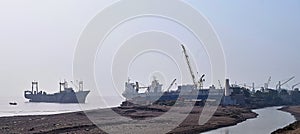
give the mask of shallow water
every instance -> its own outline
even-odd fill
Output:
[[[258,114],[259,114],[257,118],[247,120],[234,126],[228,127],[226,127],[218,129],[203,133],[204,134],[268,134],[276,130],[296,121],[294,117],[289,113],[278,110],[277,109],[281,107],[269,107],[267,108],[266,108],[254,110],[252,111]]]
[[[54,114],[72,112],[77,111],[94,109],[99,108],[104,108],[116,106],[120,104],[121,103],[120,99],[111,97],[106,97],[106,100],[109,100],[110,103],[105,103],[101,101],[98,97],[94,96],[88,96],[87,100],[85,104],[69,104],[49,103],[36,103],[28,102],[25,98],[21,96],[16,96],[18,97],[0,97],[0,117],[8,116],[27,115],[43,115]],[[9,105],[9,102],[16,102],[19,104],[15,105]]]

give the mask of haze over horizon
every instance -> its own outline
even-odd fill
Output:
[[[78,40],[83,30],[88,23],[95,15],[115,0],[99,1],[77,1],[69,0],[63,1],[53,0],[37,1],[31,0],[23,1],[19,0],[15,1],[3,0],[0,5],[0,14],[2,18],[0,22],[0,58],[2,66],[0,67],[1,81],[0,87],[2,92],[6,92],[0,96],[11,96],[13,95],[22,96],[25,89],[30,89],[31,80],[36,80],[40,82],[40,88],[49,92],[54,92],[58,91],[58,81],[66,79],[72,80],[72,70],[73,58]],[[225,1],[207,0],[202,1],[192,0],[185,1],[206,16],[211,23],[219,37],[224,50],[227,67],[227,72],[226,77],[231,79],[231,83],[245,84],[250,85],[253,81],[259,86],[266,82],[269,76],[272,76],[271,87],[275,87],[276,83],[281,80],[285,80],[293,76],[297,77],[285,86],[288,87],[296,83],[300,82],[300,61],[299,63],[300,37],[300,1],[296,0],[279,1],[279,0],[263,0],[244,1],[232,0],[232,2]],[[184,13],[184,11],[178,11],[178,13]]]

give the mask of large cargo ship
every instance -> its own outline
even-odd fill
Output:
[[[78,90],[79,91],[74,91],[72,87],[69,87],[67,81],[65,81],[59,83],[59,92],[57,93],[51,94],[47,94],[47,93],[43,91],[39,91],[38,86],[38,82],[32,82],[32,87],[31,91],[29,90],[25,91],[24,94],[25,98],[30,100],[28,101],[30,102],[38,102],[57,103],[85,103],[86,98],[90,91],[84,91],[83,88],[83,81],[78,82],[78,86],[77,86],[74,84]]]
[[[203,84],[205,75],[204,74],[197,80],[191,65],[187,51],[184,45],[181,45],[192,80],[193,80],[193,84],[183,85],[178,86],[177,90],[170,91],[169,89],[172,87],[176,79],[170,84],[169,88],[168,87],[166,91],[161,90],[163,85],[158,82],[158,80],[154,79],[151,83],[151,85],[146,87],[140,87],[138,82],[134,83],[131,83],[129,79],[125,84],[125,90],[122,95],[126,98],[127,102],[128,102],[136,104],[141,104],[146,103],[146,104],[159,102],[158,103],[166,101],[174,101],[179,99],[182,100],[201,102],[207,101],[211,101],[212,100],[216,102],[220,102],[218,101],[223,98],[224,102],[227,103],[231,104],[233,103],[230,98],[230,92],[229,80],[226,80],[225,88],[223,90],[220,86],[220,89],[216,89],[214,85],[213,85],[206,89],[203,88]],[[147,90],[144,92],[139,92],[141,88],[145,88]]]
[[[151,103],[157,101],[173,101],[178,99],[181,97],[180,99],[189,100],[204,100],[208,99],[209,94],[210,95],[210,99],[221,99],[224,95],[224,89],[216,89],[213,85],[207,89],[199,89],[197,88],[193,85],[182,85],[178,86],[176,90],[175,90],[170,91],[168,87],[167,91],[165,91],[161,90],[163,85],[158,82],[158,80],[154,79],[151,83],[151,85],[146,87],[140,87],[138,82],[134,83],[132,83],[129,81],[125,83],[125,90],[122,95],[126,98],[127,101],[131,101],[137,103],[143,102],[147,102],[147,101]],[[138,91],[142,88],[146,88],[146,92],[140,92]],[[172,86],[173,84],[169,85]]]

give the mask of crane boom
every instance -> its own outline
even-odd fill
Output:
[[[300,85],[300,82],[292,86],[292,90],[293,89],[298,85]]]
[[[168,93],[169,91],[176,81],[176,79],[174,79],[167,89]]]
[[[196,85],[198,85],[196,81],[194,73],[190,64],[189,57],[183,44],[181,44],[185,57],[189,70],[191,76],[195,87],[195,88],[199,87]]]
[[[281,86],[284,85],[295,78],[295,76],[292,77],[286,81],[281,84]]]
[[[282,88],[280,87],[286,84],[290,81],[294,79],[296,77],[294,76],[290,78],[284,82],[281,83],[280,80],[277,86],[279,90],[280,89]]]

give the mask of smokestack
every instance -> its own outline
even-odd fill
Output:
[[[230,88],[229,79],[226,79],[225,86],[225,96],[230,96],[231,94]]]

